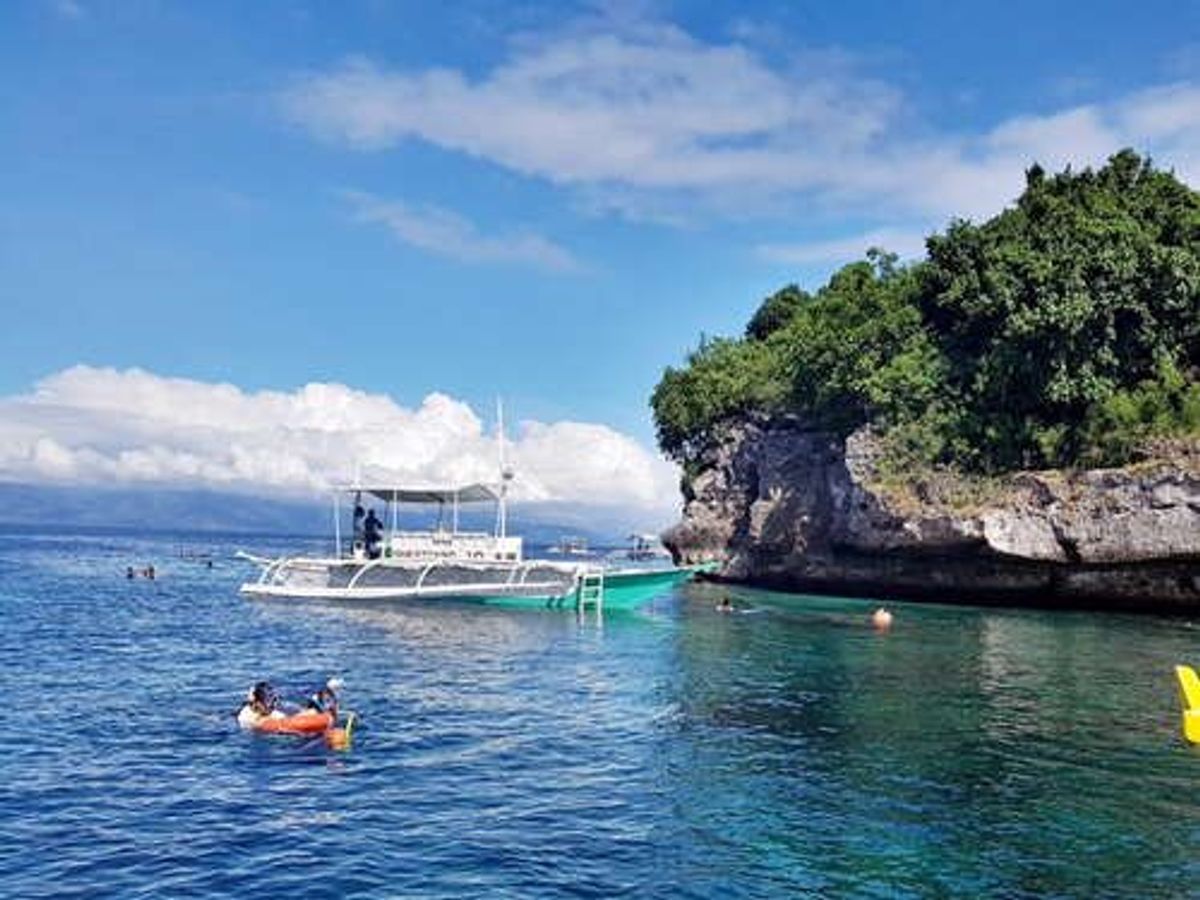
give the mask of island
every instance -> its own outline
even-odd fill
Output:
[[[721,578],[793,590],[960,601],[1159,610],[1200,609],[1200,194],[1131,150],[1121,150],[1101,168],[1048,174],[1036,164],[1027,171],[1025,190],[1012,206],[980,225],[960,219],[926,240],[927,258],[905,266],[880,249],[844,267],[814,294],[788,285],[763,301],[739,338],[703,338],[682,366],[667,368],[651,399],[660,447],[681,466],[684,513],[663,539],[679,563],[719,562]]]

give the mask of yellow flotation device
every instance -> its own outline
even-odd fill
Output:
[[[335,750],[349,750],[351,746],[353,729],[356,718],[354,713],[350,713],[347,718],[345,728],[331,728],[325,732],[326,745]]]
[[[1179,684],[1180,694],[1183,708],[1182,719],[1183,734],[1186,740],[1195,744],[1200,744],[1200,678],[1192,667],[1178,664],[1175,669]]]

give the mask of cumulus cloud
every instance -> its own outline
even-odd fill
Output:
[[[926,231],[906,231],[895,229],[876,229],[849,237],[818,241],[778,244],[762,244],[757,249],[758,256],[773,262],[793,264],[803,264],[836,262],[862,257],[870,248],[881,248],[897,254],[905,260],[924,256]]]
[[[832,210],[849,206],[892,224],[940,222],[953,215],[992,215],[1021,190],[1023,171],[1035,159],[1050,169],[1100,163],[1122,145],[1148,151],[1189,179],[1200,177],[1200,85],[1187,81],[1157,86],[1098,103],[1066,107],[1046,114],[1013,117],[975,135],[925,130],[901,89],[863,74],[846,56],[833,53],[793,56],[783,63],[758,52],[746,36],[729,43],[706,43],[669,24],[603,21],[513,42],[507,59],[478,76],[452,68],[394,69],[362,57],[297,78],[280,100],[287,116],[323,138],[366,151],[386,150],[408,140],[419,140],[586,193],[593,208],[652,211],[654,218],[670,221],[687,204],[741,211],[787,197]],[[606,192],[614,198],[607,204],[595,198]]]
[[[131,484],[206,487],[272,495],[309,495],[357,478],[423,485],[496,481],[497,441],[469,405],[441,393],[429,394],[415,410],[398,405],[392,398],[333,383],[312,383],[291,392],[246,392],[235,386],[160,376],[146,371],[75,366],[42,380],[26,395],[0,399],[0,478],[27,482]],[[665,522],[677,506],[677,471],[626,435],[600,424],[524,421],[509,440],[507,454],[516,471],[513,497],[531,503],[619,506]]]
[[[380,224],[388,228],[397,240],[428,252],[469,263],[517,263],[560,272],[577,272],[582,268],[570,252],[544,237],[529,231],[497,236],[484,235],[467,219],[449,210],[430,206],[417,208],[396,200],[385,200],[363,192],[347,191],[344,197],[352,204],[358,221]]]
[[[365,59],[352,59],[332,71],[301,77],[282,97],[286,114],[321,135],[366,150],[384,149],[414,137],[559,183],[611,182],[649,187],[774,184],[782,177],[799,180],[817,178],[804,154],[792,159],[790,152],[808,144],[811,153],[833,154],[862,145],[885,131],[898,110],[898,93],[886,85],[869,79],[816,72],[798,80],[772,70],[743,46],[703,44],[673,26],[639,26],[621,32],[571,33],[553,40],[520,42],[514,55],[485,77],[473,80],[458,70],[391,71]]]

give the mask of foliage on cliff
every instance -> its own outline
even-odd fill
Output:
[[[662,449],[684,464],[694,462],[724,420],[756,412],[796,414],[818,426],[844,433],[870,421],[883,435],[899,465],[945,464],[976,471],[1124,463],[1147,439],[1200,432],[1200,194],[1126,149],[1100,169],[1047,176],[1037,165],[1028,171],[1026,189],[1014,206],[981,225],[959,220],[927,241],[928,259],[910,266],[897,266],[895,257],[876,250],[840,270],[812,296],[792,285],[765,299],[740,339],[704,340],[682,368],[668,368],[651,398]]]

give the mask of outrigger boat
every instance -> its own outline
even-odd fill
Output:
[[[261,567],[259,578],[240,587],[248,597],[339,600],[469,600],[498,605],[555,608],[631,609],[692,577],[700,567],[606,567],[601,561],[525,559],[522,537],[507,534],[506,492],[511,473],[505,470],[499,486],[478,483],[455,487],[420,488],[385,485],[349,485],[334,492],[335,554],[328,557],[285,556],[273,559],[240,554]],[[459,515],[462,505],[495,502],[496,524],[493,532],[460,530]],[[438,506],[437,523],[429,530],[403,530],[398,525],[400,506],[407,504]],[[361,529],[363,495],[385,503],[387,524]],[[338,497],[345,492],[354,495],[354,531],[347,547],[343,545]]]

